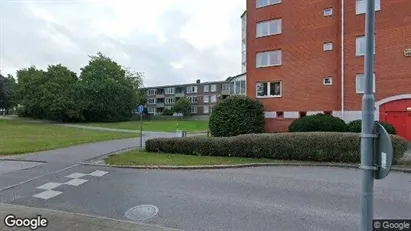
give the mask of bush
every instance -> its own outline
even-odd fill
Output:
[[[231,96],[221,101],[214,106],[209,121],[209,128],[212,136],[217,137],[228,137],[242,134],[259,133],[263,133],[265,128],[264,106],[256,100],[243,96]]]
[[[360,162],[360,135],[356,133],[322,132],[302,132],[300,133],[252,134],[234,136],[236,137],[195,137],[173,138],[160,138],[150,139],[146,141],[146,151],[152,152],[169,153],[174,153],[190,155],[215,156],[227,156],[257,158],[267,158],[281,160],[316,161],[325,162],[333,162],[356,163]],[[394,164],[402,157],[407,149],[407,141],[400,137],[395,135],[391,135],[393,143],[394,155]]]
[[[348,123],[348,131],[350,132],[361,133],[362,120],[355,120]],[[384,122],[379,122],[386,130],[389,134],[397,134],[396,130],[394,126],[388,123]]]
[[[173,110],[165,108],[162,114],[162,115],[171,116],[172,116],[174,112],[173,111]]]
[[[288,129],[289,132],[347,132],[348,128],[347,124],[342,119],[329,115],[321,114],[312,115],[303,117],[296,120],[291,123]]]

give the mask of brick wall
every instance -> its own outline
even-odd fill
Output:
[[[267,111],[339,111],[341,107],[341,54],[340,45],[341,35],[340,31],[341,17],[340,0],[325,0],[307,1],[301,0],[287,1],[274,5],[258,9],[255,8],[255,0],[247,0],[247,96],[256,97],[256,81],[282,81],[282,97],[276,98],[260,99]],[[376,79],[376,101],[395,95],[411,93],[411,58],[403,56],[404,49],[411,48],[411,16],[409,12],[411,8],[411,0],[392,0],[388,1],[381,1],[381,10],[376,13],[376,57],[375,61]],[[355,0],[346,0],[345,13],[344,60],[345,79],[344,83],[345,91],[345,110],[361,110],[361,102],[362,94],[356,94],[356,74],[363,73],[364,57],[355,57],[356,36],[364,35],[365,15],[356,15],[355,8]],[[282,49],[282,66],[276,67],[256,68],[256,53],[260,51],[274,50],[275,49]],[[262,21],[277,18],[282,18],[282,34],[260,38],[256,38],[256,23]],[[333,41],[333,51],[323,52],[323,43]],[[333,77],[333,86],[323,86],[323,80],[325,76]],[[333,15],[329,17],[323,17],[323,9],[333,7]]]

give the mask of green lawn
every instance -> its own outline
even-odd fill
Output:
[[[4,120],[0,119],[0,155],[10,155],[47,150],[79,144],[101,141],[133,137],[137,137],[138,133],[127,133],[111,132],[91,130],[65,127],[57,125],[38,123],[39,124],[26,122],[19,120]]]
[[[176,154],[151,153],[138,150],[134,150],[123,154],[115,155],[109,157],[105,159],[106,164],[117,165],[144,165],[148,166],[167,165],[189,166],[200,165],[219,165],[238,164],[261,163],[278,163],[281,161],[269,159],[238,158],[240,157],[226,157],[204,156],[196,156]]]
[[[188,132],[203,132],[208,130],[208,120],[154,120],[150,121],[143,121],[143,131],[167,132],[175,132],[177,129],[178,124],[178,129],[187,131]],[[102,127],[122,129],[135,130],[140,130],[140,121],[128,121],[126,122],[104,123],[88,123],[83,125]]]

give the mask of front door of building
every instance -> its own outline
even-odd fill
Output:
[[[406,130],[405,134],[406,134],[405,138],[409,141],[411,141],[411,111],[409,111],[407,112],[406,121]]]
[[[397,112],[393,111],[395,112],[386,112],[385,121],[386,122],[394,126],[397,131],[397,134],[403,137],[409,139],[406,137],[407,125],[407,118],[408,120],[407,112]],[[411,125],[408,127],[411,128]]]

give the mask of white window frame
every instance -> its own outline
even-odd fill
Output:
[[[256,55],[256,68],[268,67],[273,66],[281,66],[282,64],[282,50],[269,50],[271,51],[257,52]],[[271,55],[275,55],[275,54],[279,56],[279,62],[275,63],[271,63]],[[263,58],[267,60],[267,63],[265,64],[261,63]],[[259,65],[259,60],[261,60],[260,64]]]
[[[209,85],[204,85],[204,87],[203,91],[205,92],[209,92]]]
[[[151,89],[147,90],[147,95],[151,96],[152,95],[156,95],[157,93],[157,89]]]
[[[166,88],[165,90],[165,94],[175,94],[175,88]]]
[[[325,17],[328,17],[333,15],[333,8],[331,7],[329,8],[325,8],[323,14]]]
[[[209,103],[210,101],[210,97],[208,95],[204,95],[206,96],[203,96],[203,103]]]
[[[205,114],[209,114],[210,112],[210,106],[208,105],[204,105],[203,108],[203,113]]]
[[[155,98],[148,98],[147,101],[148,106],[149,105],[153,105],[157,103],[157,99]],[[153,102],[150,102],[151,101]]]
[[[190,103],[194,104],[197,103],[197,96],[189,96],[188,98],[190,102]]]
[[[216,92],[217,90],[217,85],[216,84],[212,84],[211,87],[210,91],[212,92]]]
[[[211,95],[210,98],[210,103],[216,103],[217,101],[217,95]]]
[[[196,105],[192,105],[191,108],[191,112],[192,114],[196,114],[197,112],[197,106]]]
[[[278,4],[282,2],[282,0],[256,0],[256,8],[260,8],[272,5]]]
[[[173,97],[168,97],[166,98],[165,99],[165,104],[174,104],[175,102],[175,98]]]
[[[366,2],[366,0],[356,0],[356,15],[365,14],[367,5]],[[375,11],[380,11],[381,9],[381,1],[379,0],[375,0]]]
[[[149,114],[155,114],[155,109],[157,108],[152,107],[148,107],[147,110]]]
[[[186,88],[187,93],[197,93],[197,86],[190,86]]]
[[[332,51],[333,49],[333,42],[325,42],[323,45],[323,51]]]
[[[264,37],[268,36],[277,35],[282,33],[282,19],[280,18],[276,18],[278,19],[274,19],[266,21],[257,22],[256,27],[256,38]],[[275,24],[275,28],[277,28],[273,31],[271,31],[272,27],[272,24]]]
[[[363,94],[365,90],[365,78],[365,74],[361,73],[360,74],[356,74],[355,85],[356,89],[356,93],[359,94]],[[375,94],[376,90],[376,76],[374,72],[373,74],[373,91]],[[360,89],[360,86],[364,86],[363,87],[364,89]],[[363,81],[362,85],[361,84],[360,81]]]
[[[324,77],[323,80],[323,85],[327,86],[331,86],[332,84],[332,77],[330,76],[326,76],[328,77]],[[328,79],[330,80],[330,83],[326,83],[327,78]]]
[[[256,84],[256,98],[277,98],[282,97],[283,90],[282,87],[282,81],[268,82],[262,81],[258,81]],[[271,83],[279,83],[280,85],[280,94],[278,95],[270,95],[271,91]],[[263,84],[266,83],[267,85],[267,90],[266,95],[262,96],[259,96],[258,93],[258,84]]]
[[[357,36],[356,39],[356,46],[355,48],[356,56],[364,56],[366,52],[366,42],[364,34],[363,36]],[[374,55],[376,52],[376,45],[375,34],[374,37]],[[363,52],[360,52],[362,47],[364,47],[363,50]]]

